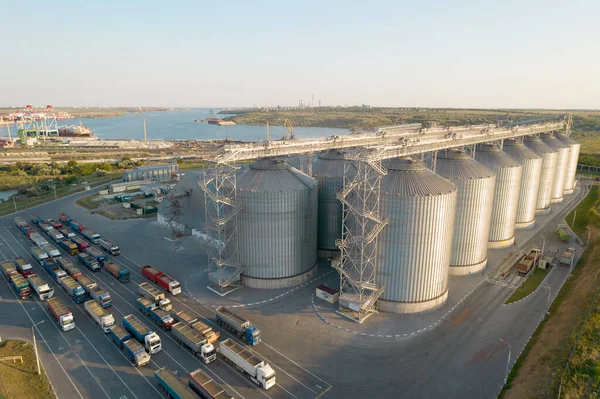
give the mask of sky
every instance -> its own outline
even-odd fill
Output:
[[[0,106],[51,105],[58,106],[167,106],[176,107],[295,106],[301,100],[328,105],[361,105],[404,107],[600,109],[600,1],[511,0],[493,1],[333,1],[152,1],[2,1],[1,9],[0,35],[4,38],[0,58]]]

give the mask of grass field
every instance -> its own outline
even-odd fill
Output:
[[[37,375],[37,369],[34,349],[32,344],[23,341],[9,340],[0,343],[0,357],[15,356],[22,356],[23,363],[10,361],[6,360],[0,361],[0,398],[4,399],[43,398],[55,398],[55,396],[48,379],[42,368],[42,375]]]
[[[505,304],[509,304],[517,301],[522,299],[536,290],[541,283],[547,275],[551,269],[544,269],[536,268],[533,272],[521,286],[515,290],[511,296],[506,300]]]

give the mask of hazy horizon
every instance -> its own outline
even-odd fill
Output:
[[[271,1],[210,3],[182,2],[172,6],[155,0],[133,5],[109,0],[101,3],[63,1],[4,4],[0,33],[10,39],[4,50],[5,59],[0,65],[0,102],[18,108],[27,104],[65,106],[225,108],[261,106],[297,106],[299,100],[325,106],[368,104],[381,107],[503,109],[598,109],[600,56],[594,42],[600,35],[595,16],[600,10],[598,2],[582,1],[573,4],[535,0],[525,4],[504,2],[488,4],[472,1],[442,3],[431,1],[418,2],[306,2],[289,4]]]

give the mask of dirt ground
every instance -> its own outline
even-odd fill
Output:
[[[563,371],[570,352],[575,342],[575,336],[583,319],[600,281],[600,246],[597,239],[592,251],[587,255],[583,265],[565,285],[559,295],[565,298],[558,308],[551,308],[551,314],[538,333],[537,338],[523,362],[515,377],[510,383],[510,387],[504,393],[503,397],[507,399],[552,398],[556,397],[561,375]]]
[[[94,213],[101,215],[113,220],[121,220],[139,218],[155,217],[156,214],[142,215],[137,214],[137,210],[133,208],[124,208],[123,204],[113,199],[107,199],[97,195],[93,195],[82,199],[78,201],[79,204],[90,210]],[[133,203],[142,206],[146,205],[157,206],[157,204],[154,198],[143,198],[130,201]]]
[[[45,372],[38,376],[36,369],[36,364],[34,350],[32,344],[23,341],[10,340],[0,343],[0,358],[7,356],[22,356],[23,363],[6,360],[0,361],[0,397],[4,399],[41,398],[46,398],[53,399],[55,397]]]

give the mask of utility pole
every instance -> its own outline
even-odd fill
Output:
[[[506,386],[508,377],[510,361],[511,357],[511,352],[512,350],[511,345],[502,339],[498,339],[509,347],[508,359],[507,362],[505,377],[504,380],[504,386]]]
[[[16,195],[14,195],[12,196],[15,210],[15,212],[18,212],[16,201]],[[588,240],[589,242],[589,239]]]
[[[8,137],[9,141],[12,141],[11,137],[10,126],[9,124],[5,125],[7,126]]]
[[[575,226],[575,221],[577,209],[575,209],[574,212],[572,224],[572,228],[576,227]]]
[[[35,333],[34,329],[37,325],[41,324],[46,320],[43,320],[33,325],[32,328],[33,343],[34,345],[35,353],[37,365],[37,374],[39,375],[41,374],[40,369],[39,357],[38,352],[36,341]]]
[[[147,140],[146,124],[146,120],[144,118],[143,122],[144,138],[144,142],[148,141]]]

